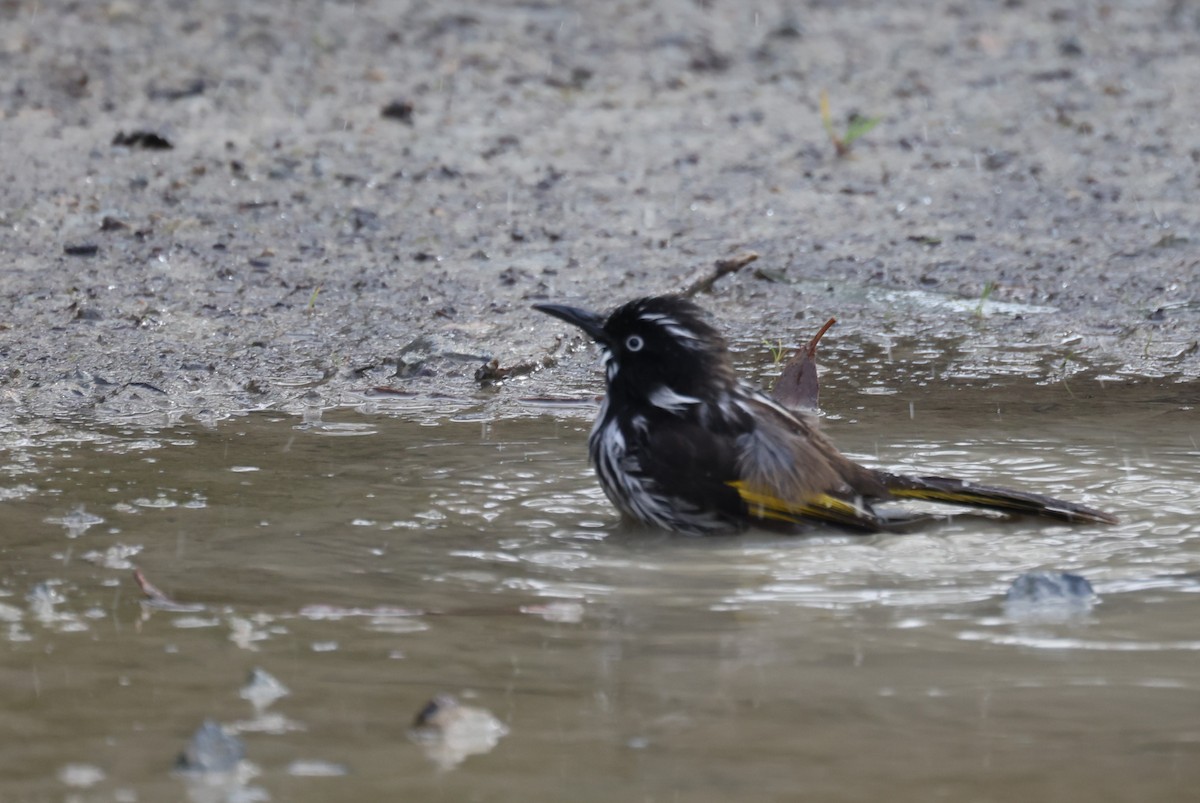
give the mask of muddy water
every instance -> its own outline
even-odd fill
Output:
[[[1200,783],[1200,526],[1200,421],[1194,388],[1120,389],[1076,382],[1071,389],[1013,385],[984,391],[901,389],[825,395],[830,430],[843,449],[875,464],[1020,484],[1112,509],[1124,520],[1113,528],[958,518],[917,534],[855,538],[828,533],[794,539],[761,535],[701,540],[619,530],[584,461],[589,407],[525,405],[525,417],[488,421],[467,410],[411,410],[402,415],[328,410],[320,420],[261,414],[203,425],[93,430],[67,424],[5,435],[0,578],[0,729],[9,736],[0,760],[0,800],[693,800],[1186,800]],[[1094,608],[1040,616],[1019,615],[1002,602],[1012,578],[1031,569],[1067,570],[1089,577],[1100,598]],[[493,739],[449,745],[413,741],[409,724],[427,700],[446,691],[498,718]],[[206,717],[241,735],[247,758],[231,777],[198,780],[171,773],[175,756]],[[291,693],[256,708],[239,693],[255,667],[275,676]],[[133,564],[186,610],[146,608],[131,575]]]

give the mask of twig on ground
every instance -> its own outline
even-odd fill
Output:
[[[694,279],[680,292],[681,296],[689,298],[701,293],[707,293],[711,291],[716,281],[729,274],[734,273],[757,260],[759,255],[755,252],[750,251],[728,259],[723,259],[715,261],[712,268],[709,272]]]

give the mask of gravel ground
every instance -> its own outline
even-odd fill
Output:
[[[802,342],[830,314],[842,323],[829,337],[853,354],[885,353],[901,376],[911,355],[935,365],[931,377],[983,382],[1011,374],[1052,382],[1080,375],[1119,381],[1183,381],[1199,376],[1200,185],[1200,9],[1183,2],[1045,4],[1033,2],[770,3],[757,6],[729,0],[618,2],[175,2],[0,0],[0,259],[1,423],[67,416],[223,416],[237,410],[348,403],[369,387],[390,386],[418,400],[450,397],[510,411],[515,396],[595,389],[595,366],[561,325],[528,310],[542,298],[606,308],[636,295],[677,290],[722,259],[753,250],[760,258],[700,298],[743,345]],[[880,122],[839,157],[822,124],[819,99],[827,91],[835,134],[854,113]],[[490,387],[479,378],[552,366]]]

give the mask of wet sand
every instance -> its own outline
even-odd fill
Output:
[[[1196,288],[1200,143],[1190,91],[1200,80],[1199,10],[1172,2],[1049,8],[1036,3],[776,4],[753,9],[738,3],[298,3],[70,4],[12,1],[0,4],[0,129],[6,158],[0,187],[2,422],[59,415],[221,418],[235,410],[336,405],[381,385],[421,398],[452,397],[510,412],[513,398],[596,386],[592,359],[575,354],[567,332],[528,309],[547,297],[603,308],[642,294],[676,290],[723,258],[753,250],[760,259],[701,298],[743,348],[804,342],[829,315],[841,321],[826,343],[886,352],[903,372],[905,351],[932,351],[944,375],[980,382],[1014,374],[1052,383],[1084,376],[1119,381],[1191,379],[1200,374]],[[823,127],[818,98],[827,91],[835,134],[854,113],[880,122],[839,158]],[[553,365],[497,389],[476,376],[494,358],[501,376]]]

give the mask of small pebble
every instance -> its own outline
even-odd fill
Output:
[[[1091,584],[1082,576],[1067,573],[1047,571],[1036,571],[1023,574],[1016,578],[1007,592],[1005,602],[1005,613],[1012,619],[1031,621],[1063,621],[1079,617],[1091,611],[1097,599]]]
[[[89,243],[68,243],[63,246],[63,253],[68,256],[85,257],[89,257],[96,256],[99,252],[99,244],[87,242]]]
[[[175,767],[177,771],[191,773],[224,773],[233,771],[244,757],[245,751],[243,742],[235,736],[228,734],[220,724],[212,720],[206,720],[197,730],[176,760]]]
[[[1023,574],[1016,578],[1006,594],[1006,601],[1013,602],[1040,603],[1070,601],[1090,601],[1095,597],[1095,593],[1089,581],[1082,576],[1061,572],[1035,571]]]

